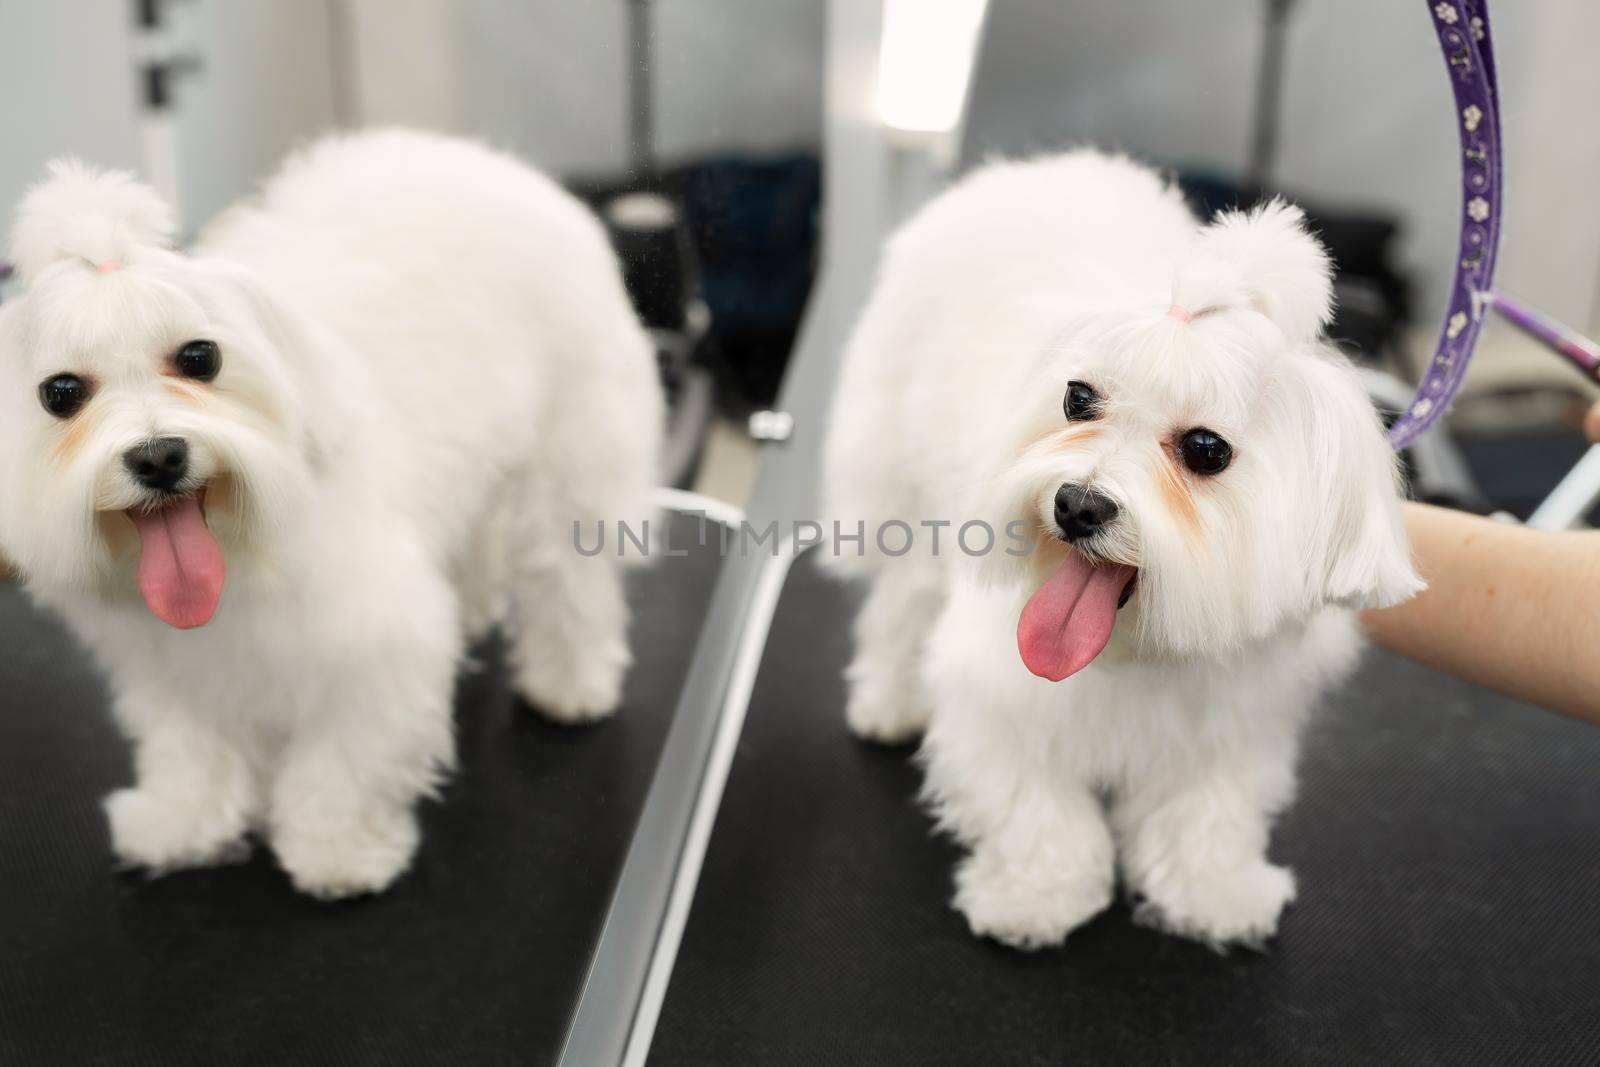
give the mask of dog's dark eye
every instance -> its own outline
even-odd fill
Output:
[[[1081,381],[1070,381],[1064,399],[1064,410],[1067,418],[1072,421],[1082,421],[1094,419],[1098,414],[1098,396],[1092,387]]]
[[[1185,464],[1191,470],[1198,474],[1213,475],[1220,473],[1231,463],[1232,448],[1226,441],[1209,430],[1198,428],[1191,430],[1184,435],[1180,445]]]
[[[221,361],[219,348],[214,342],[207,340],[197,340],[186,343],[177,353],[174,360],[177,371],[185,377],[202,381],[209,381],[216,377],[220,369]]]
[[[42,382],[39,387],[40,401],[45,410],[55,417],[65,419],[77,414],[88,401],[92,391],[88,382],[77,375],[61,374]]]

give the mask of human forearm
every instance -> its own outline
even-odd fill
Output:
[[[1364,612],[1363,619],[1374,642],[1445,672],[1559,711],[1600,723],[1600,654],[1591,646],[1600,628],[1600,532],[1551,534],[1424,505],[1407,504],[1405,518],[1419,569],[1431,586],[1422,595],[1393,608]]]

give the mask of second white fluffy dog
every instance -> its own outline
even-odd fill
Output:
[[[837,560],[872,577],[872,591],[858,621],[847,718],[862,736],[900,741],[925,728],[926,792],[942,825],[971,851],[955,873],[955,902],[975,931],[1024,948],[1055,944],[1110,903],[1119,872],[1146,922],[1216,945],[1271,936],[1296,881],[1265,856],[1272,819],[1292,797],[1299,730],[1317,694],[1351,667],[1360,642],[1350,608],[1396,603],[1419,590],[1398,510],[1396,462],[1352,369],[1319,339],[1330,310],[1329,261],[1294,209],[1277,203],[1202,226],[1153,172],[1125,160],[1083,151],[1030,163],[990,166],[935,201],[893,238],[878,286],[848,349],[828,449],[829,515],[849,524],[952,522],[938,557],[922,548],[891,559],[867,536],[868,555]],[[995,531],[994,548],[969,531],[970,558],[950,535],[973,519]]]
[[[615,560],[574,551],[572,522],[640,518],[654,470],[662,407],[650,344],[635,320],[603,231],[579,203],[522,164],[469,143],[395,131],[325,141],[290,161],[255,200],[221,217],[188,255],[173,250],[170,213],[154,193],[128,176],[59,163],[20,206],[11,251],[28,288],[0,311],[0,546],[37,600],[62,612],[110,673],[118,720],[135,743],[137,783],[107,798],[113,848],[123,862],[157,870],[216,862],[239,852],[249,831],[263,832],[298,888],[326,898],[382,890],[406,868],[419,841],[413,806],[453,763],[452,683],[467,637],[507,619],[518,691],[552,718],[579,722],[613,710],[628,661],[625,603]]]

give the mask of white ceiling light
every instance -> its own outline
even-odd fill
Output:
[[[954,130],[960,122],[988,0],[885,0],[879,71],[878,106],[880,120],[893,129],[923,133],[946,133]]]

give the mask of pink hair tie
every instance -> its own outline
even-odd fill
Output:
[[[122,269],[124,265],[122,261],[117,259],[109,259],[96,264],[97,273],[106,274]]]
[[[1167,310],[1166,315],[1183,323],[1187,324],[1192,323],[1194,316],[1190,311],[1178,304],[1174,303]]]

